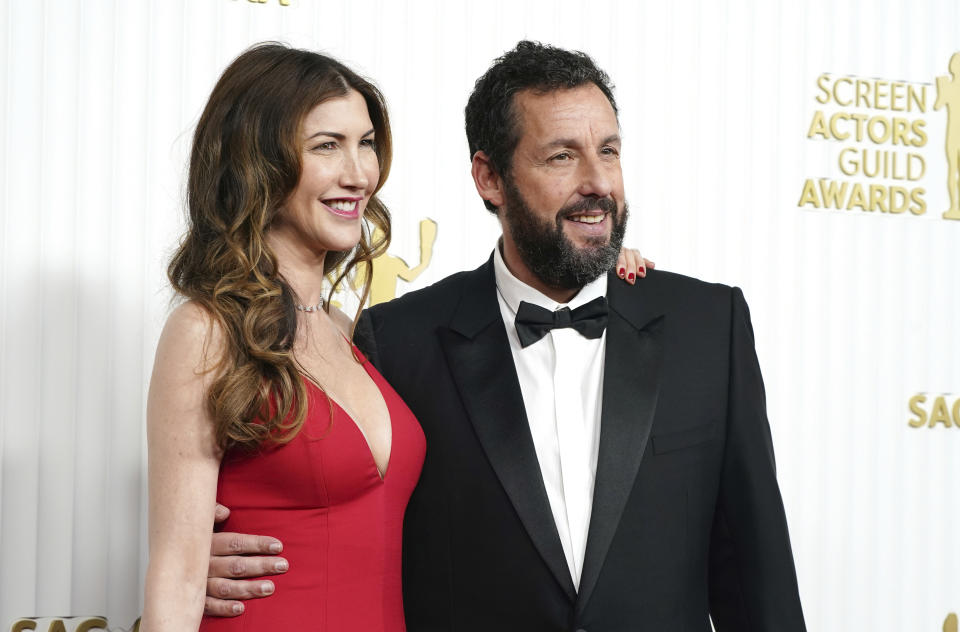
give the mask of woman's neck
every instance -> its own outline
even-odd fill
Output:
[[[324,279],[324,266],[326,251],[317,252],[304,246],[285,234],[284,228],[278,228],[267,233],[266,240],[276,258],[279,273],[295,293],[298,301],[305,305],[315,305],[322,302]]]

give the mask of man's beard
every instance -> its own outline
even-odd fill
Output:
[[[608,198],[588,198],[559,210],[554,221],[542,220],[534,213],[510,178],[504,178],[505,210],[505,224],[524,264],[541,281],[550,288],[567,290],[578,289],[612,269],[618,257],[624,237],[628,212],[626,204],[620,213],[616,206],[616,202]],[[586,247],[577,247],[563,233],[563,223],[567,217],[598,208],[608,213],[609,220],[613,222],[609,240],[604,235],[588,239]]]

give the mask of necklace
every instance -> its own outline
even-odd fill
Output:
[[[310,305],[306,306],[301,304],[295,304],[295,309],[302,312],[308,312],[308,313],[321,311],[323,307],[323,299],[321,298],[319,302],[315,305]]]

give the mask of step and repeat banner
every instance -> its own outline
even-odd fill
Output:
[[[234,57],[254,42],[275,40],[332,54],[377,83],[388,98],[397,150],[384,197],[394,214],[394,245],[375,267],[372,299],[381,302],[483,262],[493,247],[500,227],[479,201],[471,181],[461,113],[473,83],[494,58],[525,37],[589,52],[616,83],[624,140],[623,167],[632,214],[626,241],[668,270],[742,287],[751,307],[805,614],[811,631],[956,632],[960,596],[960,6],[955,0],[678,1],[174,0],[1,0],[0,5],[0,201],[0,630],[129,630],[140,613],[146,558],[145,397],[156,341],[173,299],[163,272],[183,227],[186,160],[193,128],[217,76]]]

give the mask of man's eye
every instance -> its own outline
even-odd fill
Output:
[[[565,161],[571,159],[571,155],[567,152],[562,152],[551,157],[550,161]]]
[[[605,155],[615,156],[619,156],[619,151],[614,147],[610,146],[606,146],[601,149],[601,153]]]

